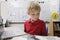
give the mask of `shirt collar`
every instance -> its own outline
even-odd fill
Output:
[[[29,19],[29,23],[33,23],[39,22],[39,19],[33,22],[31,22],[31,19]]]

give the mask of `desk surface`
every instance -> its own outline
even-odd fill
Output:
[[[60,40],[60,38],[51,36],[36,36],[36,38],[38,38],[40,40]],[[27,40],[27,37],[22,36],[20,37],[16,37],[11,40]]]
[[[23,40],[27,40],[27,38],[23,36],[28,35],[23,31],[24,30],[19,27],[7,27],[9,28],[5,28],[5,30],[2,35],[1,38],[4,39],[2,38],[7,38],[14,37],[13,40],[17,40],[15,39],[19,40],[19,39]],[[35,36],[39,39],[44,40],[50,39],[49,40],[51,39],[56,40],[60,40],[60,38],[51,36]]]
[[[25,35],[26,33],[19,27],[9,27],[5,28],[3,33],[1,37],[2,39],[5,38],[13,37]]]
[[[60,37],[52,36],[36,36],[36,38],[38,38],[42,40],[60,40]]]

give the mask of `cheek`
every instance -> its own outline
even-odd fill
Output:
[[[36,16],[32,18],[37,19],[40,18],[38,17],[40,16]]]
[[[38,15],[32,15],[30,16],[36,17],[40,16]]]
[[[30,16],[33,18],[39,18],[39,14],[37,17],[37,15],[35,16]]]
[[[34,16],[30,15],[29,16],[30,18],[34,18]]]

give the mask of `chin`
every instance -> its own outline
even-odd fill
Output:
[[[39,19],[34,19],[34,21],[35,21]]]

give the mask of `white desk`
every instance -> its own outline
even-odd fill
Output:
[[[19,39],[23,40],[27,40],[27,37],[23,37],[27,35],[26,34],[20,27],[7,27],[9,28],[5,28],[5,30],[1,37],[2,39],[7,38],[15,37],[11,40],[19,40]],[[44,36],[37,36],[35,37],[41,40],[60,40],[60,38],[51,36],[46,36],[48,37]]]
[[[52,36],[37,36],[35,37],[43,40],[60,40],[60,37]]]
[[[1,37],[2,39],[7,38],[19,36],[21,36],[25,34],[27,34],[19,27],[7,27],[9,28],[5,28],[3,33]]]
[[[47,36],[36,36],[36,38],[38,38],[40,40],[60,40],[60,38],[59,37]],[[10,40],[27,40],[27,37],[22,36],[20,37],[16,37]]]

